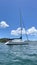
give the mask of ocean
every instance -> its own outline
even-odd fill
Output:
[[[8,46],[10,45],[5,45],[4,43],[0,43],[0,65],[37,65],[37,42],[31,42],[27,45],[12,45]]]

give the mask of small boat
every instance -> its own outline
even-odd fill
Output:
[[[21,26],[21,34],[20,34],[20,38],[14,38],[14,39],[7,42],[5,44],[7,45],[27,45],[28,44],[28,37],[27,37],[27,41],[24,41],[22,40],[22,22],[21,22],[21,14],[20,14],[20,26]],[[28,36],[26,35],[26,36]]]
[[[27,45],[28,43],[28,41],[24,41],[20,39],[14,39],[14,40],[6,42],[5,44],[8,45]]]

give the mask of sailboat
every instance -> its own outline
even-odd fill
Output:
[[[21,38],[17,39],[19,38],[12,40],[5,43],[7,45],[28,45],[30,43],[27,41],[23,41]]]
[[[27,37],[27,41],[22,40],[22,22],[21,22],[21,14],[20,14],[20,27],[21,27],[21,34],[20,34],[20,38],[14,38],[14,39],[7,42],[5,44],[7,45],[27,45],[28,44],[28,37]],[[26,36],[28,36],[26,35]]]

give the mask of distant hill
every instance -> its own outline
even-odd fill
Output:
[[[13,39],[7,38],[1,38],[0,40],[1,44],[3,41],[3,43],[9,41],[9,40],[20,39],[18,38],[11,38]]]
[[[2,38],[1,37],[0,42],[6,42],[10,40],[11,40],[13,39],[6,38]]]

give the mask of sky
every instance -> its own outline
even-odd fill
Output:
[[[21,15],[22,29],[22,36],[25,40],[26,39],[26,35],[25,34],[29,35],[28,36],[28,39],[31,40],[37,40],[37,0],[0,0],[0,38],[11,38],[20,37],[21,32],[20,29],[21,31],[20,22],[20,13],[21,11]]]

